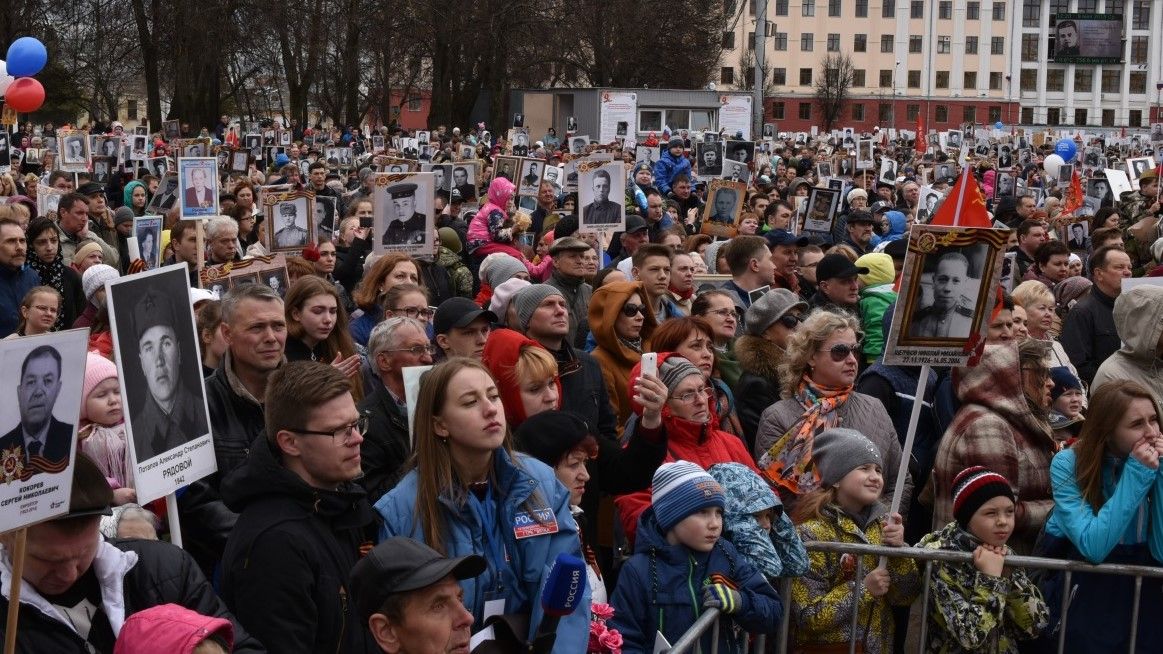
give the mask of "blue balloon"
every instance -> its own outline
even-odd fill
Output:
[[[994,125],[995,129],[1001,130],[1004,126],[1002,122],[1001,121],[997,121]]]
[[[44,45],[38,39],[31,37],[21,37],[12,43],[7,52],[7,64],[8,74],[14,77],[30,77],[41,71],[47,62],[47,51]]]
[[[1057,141],[1055,145],[1055,153],[1057,154],[1067,163],[1073,160],[1077,152],[1077,147],[1075,142],[1072,139],[1064,138]]]

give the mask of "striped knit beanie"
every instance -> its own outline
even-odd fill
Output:
[[[702,372],[688,360],[675,354],[666,357],[657,369],[660,381],[667,387],[668,393],[673,394],[677,389],[679,385],[686,377],[694,375],[702,376]]]
[[[1016,503],[1016,497],[1010,484],[1005,477],[983,466],[972,466],[958,473],[952,483],[953,516],[962,529],[967,529],[969,522],[975,513],[983,504],[996,497],[1003,496]]]
[[[697,464],[682,460],[665,463],[657,469],[653,477],[652,496],[652,504],[656,519],[664,533],[667,532],[688,516],[705,508],[712,507],[725,508],[725,494],[719,483]]]

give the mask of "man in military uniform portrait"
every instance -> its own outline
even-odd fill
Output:
[[[298,224],[299,218],[295,202],[284,202],[279,205],[279,227],[274,236],[274,243],[276,248],[300,248],[307,246],[308,230]]]
[[[930,305],[923,307],[914,314],[913,322],[909,330],[909,335],[917,338],[968,338],[972,330],[973,304],[964,294],[964,285],[968,279],[969,261],[961,252],[953,251],[943,254],[938,260],[936,269],[932,276],[933,301]]]
[[[582,208],[582,217],[584,225],[605,224],[614,224],[621,222],[622,207],[609,199],[612,184],[610,174],[604,170],[597,170],[592,177],[593,201]]]
[[[388,210],[388,225],[381,240],[383,245],[395,245],[418,244],[425,242],[425,233],[426,219],[425,215],[415,210],[415,198],[416,184],[404,183],[388,187],[386,191],[391,201]]]
[[[154,288],[138,300],[133,310],[133,327],[137,342],[141,370],[148,392],[138,406],[131,406],[131,426],[138,463],[181,446],[187,442],[208,432],[204,400],[198,396],[200,389],[190,387],[183,378],[182,362],[198,361],[196,351],[192,351],[194,344],[177,337],[178,314],[171,300]]]

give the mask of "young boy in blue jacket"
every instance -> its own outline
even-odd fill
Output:
[[[720,652],[745,652],[747,633],[775,633],[782,611],[780,598],[756,568],[722,537],[724,494],[720,484],[697,464],[682,460],[662,465],[653,476],[652,506],[640,516],[635,551],[621,572],[611,603],[617,612],[609,625],[622,633],[624,654],[653,653],[658,631],[672,644],[693,625],[705,608],[714,607],[724,613],[718,646]],[[702,651],[710,651],[710,630],[701,643]]]

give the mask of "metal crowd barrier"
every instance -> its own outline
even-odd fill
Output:
[[[928,623],[929,589],[933,562],[972,563],[972,553],[907,547],[899,548],[860,544],[810,541],[803,544],[809,552],[825,552],[855,555],[856,564],[854,593],[860,595],[864,573],[862,556],[909,558],[924,563],[921,596],[921,614],[918,652],[922,654],[926,651]],[[1014,555],[1006,557],[1006,566],[1064,572],[1064,589],[1072,588],[1072,575],[1077,572],[1135,577],[1135,584],[1128,648],[1130,654],[1135,653],[1143,578],[1163,578],[1163,567],[1121,564],[1107,564],[1093,565],[1078,561]],[[699,640],[710,630],[713,636],[710,654],[717,654],[720,612],[716,609],[708,609],[666,652],[670,654],[697,653]],[[774,650],[775,654],[785,654],[788,650],[791,613],[791,579],[781,579],[778,590],[783,604],[783,611]],[[1063,595],[1060,607],[1061,618],[1057,625],[1048,625],[1047,629],[1057,629],[1057,653],[1063,654],[1071,593],[1068,589]],[[762,654],[766,653],[766,641],[764,633],[752,639],[751,653]],[[856,634],[859,611],[853,611],[850,634]],[[857,641],[854,637],[849,644],[849,654],[855,654]]]

